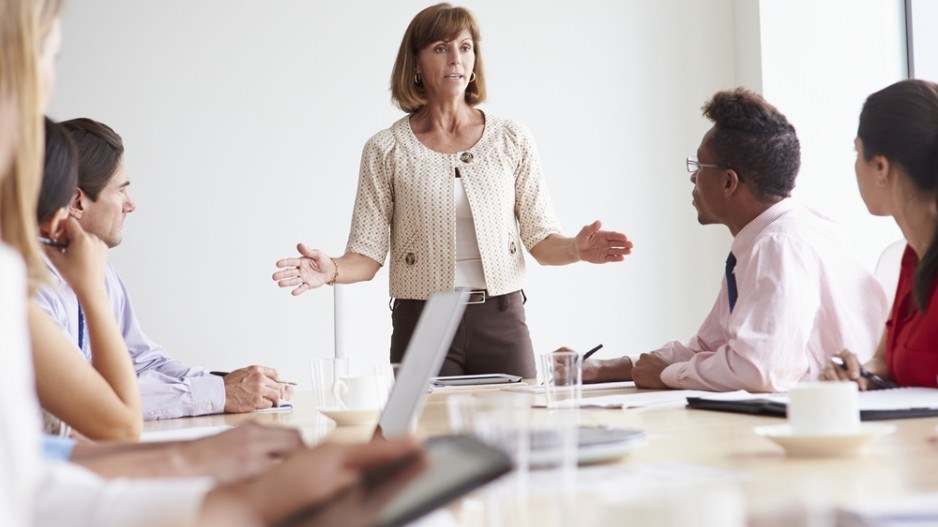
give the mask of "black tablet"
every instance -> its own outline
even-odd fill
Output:
[[[324,504],[320,504],[290,518],[278,525],[313,527],[341,525],[345,527],[397,527],[405,525],[511,470],[512,462],[508,455],[469,436],[435,436],[427,441],[424,455],[420,460],[381,467],[365,475],[362,482],[354,488]]]
[[[521,381],[522,377],[516,375],[502,374],[477,374],[475,375],[443,376],[433,378],[433,384],[436,386],[462,386],[517,383]]]

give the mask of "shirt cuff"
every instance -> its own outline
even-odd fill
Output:
[[[43,435],[42,440],[42,451],[44,460],[52,462],[57,461],[67,461],[70,457],[76,443],[75,439],[49,435]]]
[[[695,356],[695,351],[685,344],[679,341],[671,341],[652,353],[670,364],[674,364],[688,361]]]
[[[188,377],[192,391],[193,405],[195,406],[193,415],[215,414],[224,412],[226,400],[226,396],[223,377],[206,373],[205,375]]]
[[[683,363],[675,363],[667,366],[662,372],[660,376],[662,382],[670,388],[675,389],[683,389],[679,381],[681,369],[687,364]]]
[[[125,526],[130,525],[197,526],[204,498],[214,483],[211,478],[180,478],[169,480],[140,479],[126,480],[115,480],[108,483],[109,498],[106,511],[101,511],[105,517],[94,525],[104,525]]]
[[[127,479],[105,480],[84,468],[70,463],[46,464],[46,473],[38,488],[34,502],[34,525],[73,525],[77,527],[124,527],[130,525],[137,527],[193,527],[197,525],[205,497],[214,485],[212,478],[139,479]]]

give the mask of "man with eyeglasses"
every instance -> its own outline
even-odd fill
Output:
[[[845,348],[855,352],[863,362],[873,354],[887,310],[887,298],[877,280],[843,248],[835,223],[813,211],[796,205],[789,199],[800,165],[800,145],[794,128],[780,112],[756,93],[739,88],[716,93],[703,107],[703,115],[715,123],[702,139],[696,156],[686,159],[693,186],[693,202],[701,225],[720,224],[727,226],[734,237],[719,295],[696,335],[686,342],[673,341],[634,360],[629,357],[607,360],[586,360],[583,365],[583,382],[632,380],[642,388],[767,392],[784,391],[800,381],[814,381],[831,357]]]

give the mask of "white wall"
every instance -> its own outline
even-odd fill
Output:
[[[853,143],[863,102],[869,94],[906,77],[904,8],[902,0],[760,0],[762,79],[763,95],[786,114],[796,128],[802,145],[802,169],[793,195],[798,199],[825,212],[846,227],[854,254],[872,268],[881,252],[892,242],[902,237],[892,218],[877,218],[869,214],[860,197],[855,178],[854,165],[856,157]]]
[[[913,61],[914,77],[938,83],[938,3],[933,0],[911,0],[906,4],[910,4],[912,45],[914,50]]]
[[[402,115],[390,105],[387,83],[396,50],[407,23],[428,1],[174,1],[162,2],[85,0],[68,4],[59,85],[50,113],[57,120],[87,115],[112,125],[124,138],[138,211],[127,218],[124,243],[111,256],[127,281],[146,330],[180,359],[220,370],[257,362],[280,368],[283,375],[308,384],[307,358],[333,353],[333,302],[330,288],[293,298],[270,281],[274,260],[291,254],[298,240],[340,255],[347,235],[361,148],[368,137]],[[566,344],[582,350],[602,341],[605,356],[646,351],[669,339],[689,337],[710,308],[730,239],[724,227],[698,227],[682,158],[694,152],[708,124],[700,115],[700,106],[715,90],[764,79],[768,96],[808,135],[805,114],[827,112],[808,98],[788,98],[773,75],[777,50],[773,29],[763,24],[773,2],[656,0],[555,2],[481,0],[467,3],[480,21],[490,94],[487,109],[529,125],[537,139],[555,205],[569,235],[595,218],[635,239],[635,253],[622,265],[540,268],[530,258],[528,318],[537,352]],[[343,332],[348,353],[386,357],[390,333],[386,270],[371,284],[344,287],[344,304],[358,319]],[[849,150],[852,132],[819,130]],[[846,191],[854,192],[849,162],[838,164]],[[883,43],[877,35],[862,35],[871,47]],[[864,58],[847,54],[838,59],[858,63]],[[754,55],[753,44],[767,49]],[[859,29],[845,37],[859,39]]]

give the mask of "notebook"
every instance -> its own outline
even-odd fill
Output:
[[[410,431],[411,424],[419,414],[427,394],[427,387],[432,377],[437,375],[447,354],[464,311],[468,297],[468,290],[460,289],[452,292],[442,292],[433,294],[428,300],[424,307],[408,346],[391,392],[380,418],[376,434],[389,438],[405,435]]]
[[[869,421],[938,416],[938,389],[913,387],[859,392],[860,421]],[[687,407],[691,408],[782,417],[786,417],[787,394],[776,394],[754,395],[750,397],[726,397],[715,393],[713,396],[687,397]]]

